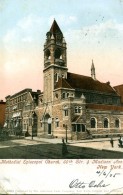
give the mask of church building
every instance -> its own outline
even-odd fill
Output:
[[[64,138],[67,136],[68,139],[85,139],[91,136],[94,137],[102,136],[121,135],[123,132],[123,108],[120,94],[116,91],[117,87],[113,88],[110,84],[110,82],[103,83],[98,80],[97,81],[95,68],[93,60],[89,67],[91,67],[90,76],[86,76],[72,73],[69,72],[67,66],[67,44],[63,34],[56,21],[54,20],[52,25],[50,29],[46,35],[46,41],[44,45],[44,58],[43,81],[43,91],[39,96],[38,101],[38,105],[34,110],[36,114],[38,119],[37,130],[37,135],[47,137],[57,137]]]
[[[69,72],[67,66],[67,44],[63,34],[56,21],[54,20],[50,30],[46,34],[46,41],[44,45],[44,49],[43,88],[43,92],[37,89],[37,92],[33,92],[32,89],[27,88],[11,96],[9,94],[6,98],[5,126],[13,134],[17,134],[18,131],[25,135],[38,136],[51,138],[54,137],[70,139],[74,140],[81,139],[85,139],[95,137],[104,137],[118,136],[123,134],[123,85],[112,87],[109,82],[104,83],[97,80],[94,62],[90,63],[90,76],[86,76],[72,73]]]

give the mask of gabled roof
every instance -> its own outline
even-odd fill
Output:
[[[54,19],[53,23],[50,29],[50,31],[53,35],[59,32],[60,33],[62,34],[62,32],[57,23],[55,19]]]
[[[68,71],[67,77],[67,81],[66,79],[67,83],[72,87],[70,88],[77,89],[82,89],[96,91],[105,93],[109,93],[117,95],[116,91],[111,87],[109,83],[103,83],[97,80],[95,80],[91,77],[80,75],[72,73],[69,73]]]
[[[55,86],[55,89],[62,88],[72,89],[72,87],[70,85],[67,81],[67,80],[63,78],[59,78],[59,79]]]
[[[121,101],[123,104],[123,83],[122,85],[114,86],[114,88],[118,94],[119,95],[121,96]]]

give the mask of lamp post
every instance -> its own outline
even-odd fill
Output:
[[[67,125],[65,125],[66,133],[66,144],[67,142]]]

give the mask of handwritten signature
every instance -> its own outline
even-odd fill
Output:
[[[97,188],[106,187],[110,185],[111,184],[106,184],[105,185],[104,180],[99,181],[97,182],[94,180],[93,180],[88,183],[82,182],[84,181],[79,181],[79,179],[77,179],[73,180],[69,185],[69,188],[83,188],[87,187],[92,188],[92,187]]]
[[[119,173],[112,173],[112,169],[110,170],[104,170],[106,169],[99,171],[95,171],[97,172],[95,173],[99,175],[97,176],[101,178],[100,181],[93,180],[87,183],[83,181],[78,180],[80,179],[75,179],[70,182],[69,187],[70,188],[87,188],[85,187],[94,188],[104,188],[110,185],[111,184],[106,182],[108,181],[105,181],[105,178],[110,177],[115,177],[121,174]]]

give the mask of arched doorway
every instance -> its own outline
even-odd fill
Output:
[[[51,135],[52,129],[52,119],[49,114],[46,114],[44,118],[44,129],[45,133]]]
[[[38,122],[37,117],[36,113],[33,113],[32,118],[32,134],[33,136],[37,136],[37,120]]]

